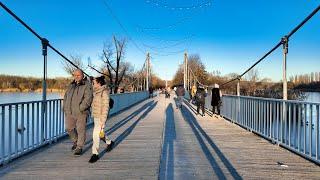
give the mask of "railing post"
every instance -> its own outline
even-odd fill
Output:
[[[237,116],[236,121],[239,122],[240,118],[240,79],[242,78],[238,77],[237,80],[237,97],[238,95],[237,100]]]
[[[187,85],[187,53],[185,53],[184,56],[184,89],[186,89]]]
[[[237,82],[237,96],[240,96],[240,79],[242,78],[238,77]]]
[[[282,116],[281,127],[281,144],[285,139],[285,143],[286,145],[286,140],[287,136],[286,132],[287,126],[286,128],[287,115],[286,100],[288,99],[287,96],[287,63],[288,45],[288,36],[284,36],[281,40],[282,41],[283,49],[283,101],[284,99],[283,104],[282,110],[283,110]]]
[[[149,68],[150,64],[150,55],[151,54],[147,53],[147,58],[146,62],[147,60],[146,65],[146,89],[148,92],[149,88],[149,80],[150,66]]]
[[[286,60],[287,62],[288,45],[288,37],[286,36],[284,36],[281,41],[282,41],[283,49],[283,100],[287,100],[287,64]]]
[[[47,86],[46,82],[47,78],[47,48],[49,44],[49,42],[47,39],[43,38],[42,39],[41,41],[42,45],[42,54],[44,59],[43,74],[42,91],[42,104],[41,117],[42,115],[41,122],[41,141],[45,141],[46,136],[45,135],[45,125],[47,118],[47,111],[46,102],[47,98],[46,96]]]

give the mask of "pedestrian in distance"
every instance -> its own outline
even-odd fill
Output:
[[[219,87],[219,85],[218,84],[214,84],[212,91],[212,97],[211,102],[213,115],[214,114],[220,115],[220,108],[222,103],[221,102],[221,93]]]
[[[197,88],[194,84],[191,89],[191,102],[194,103],[195,101],[195,97],[197,89]]]
[[[149,98],[153,98],[153,88],[151,87],[149,87]]]
[[[182,105],[183,99],[185,95],[185,90],[183,86],[184,85],[180,85],[176,88],[177,102],[177,108],[182,108]]]
[[[206,93],[204,88],[200,85],[199,85],[197,89],[196,95],[195,96],[197,108],[197,114],[200,114],[200,108],[202,112],[202,114],[200,115],[205,116],[205,101]]]

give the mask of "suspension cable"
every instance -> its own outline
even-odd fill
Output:
[[[59,51],[51,45],[47,39],[43,38],[34,30],[21,19],[13,12],[6,6],[1,2],[0,1],[0,6],[12,16],[26,28],[34,35],[43,43],[45,42],[45,44],[58,54],[64,59],[76,68],[79,69],[81,69],[84,74],[88,76],[90,76],[89,75],[76,65],[65,56]]]
[[[220,86],[223,86],[236,80],[237,80],[241,79],[244,75],[252,69],[263,60],[279,47],[284,43],[284,40],[282,38],[274,47],[261,58],[257,61],[250,67],[240,75],[239,76],[224,83]],[[308,21],[320,10],[320,5],[310,14],[298,25],[289,33],[285,36],[284,36],[287,40],[294,34]]]
[[[1,2],[0,1],[0,6],[2,7],[11,15],[18,21],[33,34],[41,41],[45,41],[47,42],[47,46],[49,47],[55,52],[72,65],[76,68],[78,69],[82,69],[79,67],[70,60],[58,50],[54,47],[44,38],[43,38],[35,31],[22,20],[14,13],[7,7]],[[104,2],[105,6],[108,8],[112,15],[117,21],[126,33],[128,32],[125,29],[114,14],[111,9],[105,1]],[[130,39],[139,50],[143,52],[137,44],[130,38]],[[99,71],[93,67],[92,67],[88,66],[93,69],[99,73],[105,75],[107,75],[104,73]],[[89,76],[86,72],[82,70],[85,75]]]
[[[129,33],[122,23],[121,22],[120,20],[116,15],[109,4],[104,0],[102,0],[103,3],[106,8],[109,12],[112,17],[120,27],[126,34],[128,37],[128,38],[139,51],[143,54],[145,54],[145,52],[131,37]]]

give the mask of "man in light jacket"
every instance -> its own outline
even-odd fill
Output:
[[[68,87],[65,93],[64,98],[64,105],[63,107],[66,119],[65,123],[67,132],[73,142],[72,150],[74,150],[74,155],[82,155],[82,149],[85,143],[86,133],[86,120],[89,114],[91,105],[93,98],[92,84],[84,77],[82,70],[78,69],[73,72],[74,80]]]

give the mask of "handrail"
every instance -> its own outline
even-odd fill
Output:
[[[254,97],[228,95],[224,95],[222,98],[222,106],[221,113],[224,118],[234,123],[247,130],[263,137],[311,161],[319,165],[320,165],[319,137],[320,109],[320,103],[307,102],[287,100],[273,99]]]
[[[227,95],[223,95],[221,96],[230,97],[237,97],[249,99],[255,99],[269,101],[284,102],[294,103],[305,104],[320,105],[320,103],[312,102],[305,101],[291,100],[276,99],[272,98],[257,97],[249,96],[243,96],[231,95],[225,94]]]

